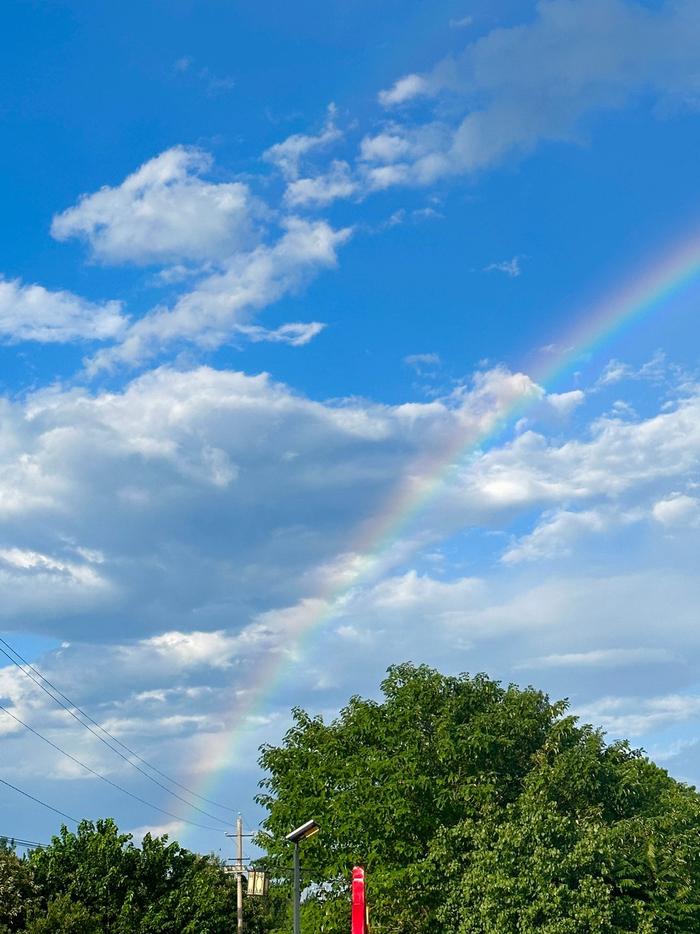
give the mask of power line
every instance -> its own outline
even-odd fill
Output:
[[[0,647],[0,652],[6,657],[27,677],[71,716],[76,721],[133,768],[168,794],[179,800],[187,806],[223,824],[227,823],[223,818],[212,814],[200,808],[170,789],[132,761],[117,748],[109,742],[87,723],[80,719],[75,711],[49,690],[6,651]],[[51,686],[52,690],[64,697],[61,692],[7,643],[0,637],[0,642],[8,646],[37,676]],[[67,698],[66,698],[75,710],[81,710]],[[102,731],[108,733],[105,729],[96,724]],[[204,828],[209,830],[219,828]]]
[[[0,784],[4,785],[8,787],[27,798],[63,817],[74,823],[78,824],[79,820],[69,815],[26,792],[12,784],[0,778]]]
[[[27,848],[46,849],[49,845],[22,839],[12,835],[4,834],[0,834],[0,840],[14,847],[18,847],[23,849]]]
[[[57,694],[75,710],[117,744],[128,752],[132,756],[172,784],[182,789],[192,796],[231,813],[239,813],[234,809],[204,797],[163,772],[112,734],[84,710],[68,697],[25,658],[8,642],[0,636],[0,642],[8,649],[28,668],[33,672]],[[18,664],[15,660],[3,652],[14,664]],[[57,697],[53,699],[58,703]]]
[[[181,818],[177,815],[150,802],[120,785],[86,764],[22,720],[0,703],[0,710],[34,735],[85,770],[111,786],[135,800],[165,815],[192,825],[198,828],[220,832],[219,828],[211,827]]]

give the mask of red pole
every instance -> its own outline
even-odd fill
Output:
[[[351,934],[366,934],[365,872],[363,868],[359,867],[354,867],[352,871],[352,921]]]

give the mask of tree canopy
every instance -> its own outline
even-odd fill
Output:
[[[235,914],[235,890],[216,858],[192,853],[163,837],[145,836],[141,847],[134,846],[130,834],[120,834],[113,820],[83,821],[74,833],[64,827],[47,848],[33,850],[27,859],[19,859],[9,847],[0,850],[0,931],[25,931],[37,934],[72,932],[92,934],[108,931],[118,934],[217,934],[230,930]]]
[[[567,704],[532,688],[505,687],[483,675],[447,677],[429,668],[406,664],[392,667],[382,685],[382,702],[353,697],[332,723],[296,708],[293,725],[280,746],[264,746],[259,760],[266,773],[259,800],[268,810],[263,837],[270,867],[289,865],[290,854],[283,838],[289,830],[313,816],[322,826],[321,834],[303,843],[309,895],[305,907],[305,932],[345,932],[347,928],[347,885],[352,864],[366,867],[374,934],[551,934],[688,934],[700,930],[700,798],[694,789],[676,781],[626,742],[606,743],[602,733],[567,714]]]

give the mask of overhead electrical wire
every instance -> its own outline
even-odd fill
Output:
[[[36,842],[37,841],[28,841],[12,835],[0,834],[0,841],[3,841],[13,847],[18,847],[24,849],[29,848],[42,849],[46,849],[49,845]]]
[[[177,815],[150,802],[120,785],[98,771],[94,769],[22,720],[0,703],[0,710],[34,735],[85,770],[114,788],[142,804],[176,820],[182,821],[198,828],[220,832],[220,828],[211,827],[181,818]]]
[[[79,819],[71,816],[36,797],[5,780],[0,778],[0,784],[8,787],[23,796],[63,817],[76,824],[80,823]]]
[[[68,697],[15,649],[10,643],[0,636],[0,643],[12,652],[22,663],[30,669],[57,694],[91,723],[132,756],[172,784],[180,788],[189,794],[207,803],[232,813],[238,813],[235,809],[205,797],[186,786],[165,773],[141,756],[122,741],[113,735],[89,714]]]
[[[79,711],[83,716],[87,716],[83,711],[61,692],[33,666],[28,662],[8,643],[0,637],[0,642],[8,648],[21,660],[21,664],[6,651],[0,647],[0,653],[9,659],[18,669],[70,715],[76,721],[133,768],[146,778],[170,795],[196,811],[224,824],[229,824],[226,820],[199,807],[177,793],[149,774],[96,731],[91,725],[80,718],[75,711]],[[112,738],[115,742],[119,742],[97,723],[97,727]],[[24,668],[23,664],[38,676],[36,678]],[[51,691],[41,683],[43,681],[53,689]],[[61,697],[68,701],[68,705],[62,701]]]

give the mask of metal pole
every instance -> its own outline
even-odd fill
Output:
[[[243,842],[242,816],[237,816],[237,851],[238,861],[237,884],[237,934],[242,934],[244,929],[243,918]]]
[[[300,873],[300,864],[299,841],[295,841],[294,848],[294,883],[293,908],[294,934],[300,934],[300,900],[301,896]]]

